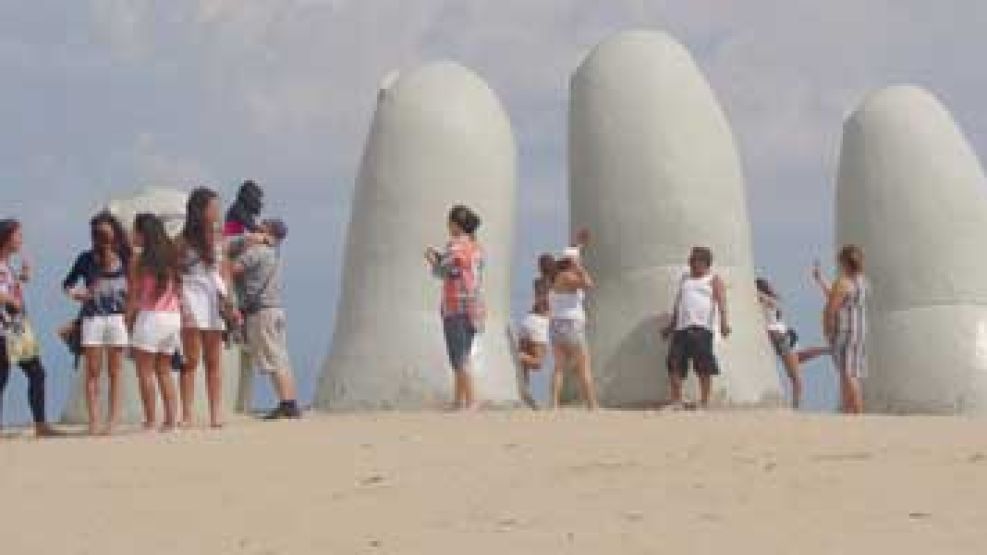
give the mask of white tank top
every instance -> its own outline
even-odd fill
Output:
[[[550,313],[552,319],[581,321],[585,321],[586,317],[583,302],[585,294],[582,290],[570,293],[559,293],[552,290],[549,294]]]
[[[788,327],[784,321],[777,300],[767,296],[762,293],[758,293],[758,299],[764,316],[767,332],[787,333]]]
[[[693,327],[698,327],[714,331],[717,311],[713,298],[713,287],[714,275],[711,273],[701,278],[693,278],[688,274],[684,276],[680,285],[677,308],[677,317],[676,330],[681,330]]]

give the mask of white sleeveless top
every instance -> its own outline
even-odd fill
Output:
[[[551,290],[549,294],[550,313],[552,319],[561,320],[570,320],[584,322],[586,318],[586,314],[583,305],[585,294],[582,290],[570,293],[559,293]]]
[[[525,339],[534,343],[545,344],[549,343],[549,318],[540,314],[534,313],[528,313],[522,322],[521,327],[521,338]]]
[[[762,293],[758,293],[758,300],[764,316],[767,332],[787,333],[789,328],[783,319],[781,311],[778,305],[778,301]]]
[[[702,278],[693,278],[687,273],[681,281],[677,303],[677,315],[676,330],[682,330],[692,327],[698,327],[714,331],[717,311],[714,301],[713,289],[714,274],[710,273]]]

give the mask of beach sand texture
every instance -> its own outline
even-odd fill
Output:
[[[819,554],[874,553],[970,554],[987,552],[987,435],[983,421],[963,418],[801,416],[780,411],[684,413],[564,411],[560,413],[500,412],[461,415],[426,413],[311,415],[301,422],[266,423],[238,420],[219,433],[199,429],[170,435],[129,433],[106,439],[71,438],[39,442],[8,431],[0,443],[0,553],[13,554],[372,553],[650,553]]]

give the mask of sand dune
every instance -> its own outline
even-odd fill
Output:
[[[19,437],[0,439],[0,531],[4,554],[271,553],[893,553],[954,554],[987,552],[987,534],[983,530],[987,492],[987,436],[983,420],[867,417],[859,420],[769,412],[673,414],[568,411],[557,414],[540,413],[316,415],[298,423],[235,422],[221,433],[199,430],[167,435],[133,433],[100,440],[73,438],[41,442]]]

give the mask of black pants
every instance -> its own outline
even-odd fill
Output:
[[[39,358],[35,358],[18,364],[29,381],[28,390],[28,398],[34,422],[40,424],[46,422],[45,409],[45,370]],[[5,339],[0,338],[0,423],[2,423],[2,417],[3,395],[9,378],[11,367],[7,352]]]

